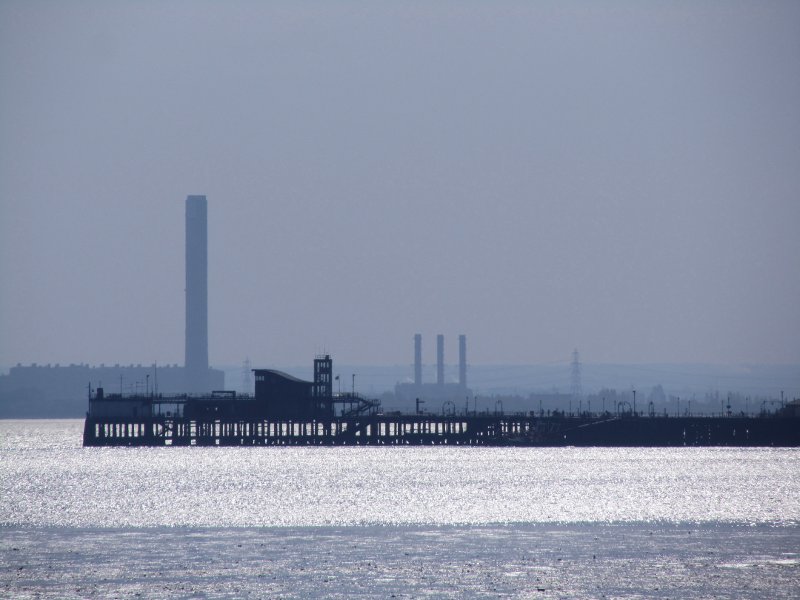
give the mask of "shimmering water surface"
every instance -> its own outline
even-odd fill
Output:
[[[2,461],[0,523],[10,525],[113,527],[190,526],[247,527],[388,524],[430,524],[686,522],[797,524],[800,520],[800,452],[792,449],[729,449],[709,448],[647,449],[399,447],[120,448],[81,448],[81,421],[5,422],[0,422]]]
[[[792,449],[541,449],[434,447],[378,448],[81,448],[82,421],[0,421],[0,568],[4,577],[0,595],[33,596],[260,597],[446,596],[667,597],[792,597],[800,578],[800,452]]]

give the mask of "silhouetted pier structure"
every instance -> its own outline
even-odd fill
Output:
[[[87,417],[84,435],[84,446],[246,446],[279,445],[339,446],[354,445],[433,445],[518,446],[800,446],[800,420],[794,418],[768,417],[619,417],[602,418],[471,415],[449,416],[421,415],[368,415],[322,419],[254,419],[232,418],[205,419],[173,414],[132,419]]]
[[[273,370],[255,369],[255,395],[238,395],[234,392],[214,392],[207,396],[146,394],[138,395],[105,395],[101,387],[90,399],[83,438],[84,446],[133,446],[390,445],[553,446],[800,446],[800,407],[791,406],[773,415],[700,417],[640,416],[630,411],[611,414],[570,416],[537,414],[469,413],[456,414],[454,410],[441,415],[420,412],[418,401],[416,414],[382,413],[379,402],[354,393],[332,394],[332,360],[328,355],[315,358],[313,383]]]
[[[755,417],[561,417],[545,417],[518,415],[367,415],[321,419],[255,419],[224,417],[213,419],[187,417],[179,412],[137,418],[87,417],[83,445],[90,446],[162,446],[349,445],[438,445],[531,446],[800,446],[800,419],[775,416]]]

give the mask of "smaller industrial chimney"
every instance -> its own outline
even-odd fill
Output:
[[[459,383],[461,387],[466,388],[467,384],[467,371],[466,348],[466,336],[462,334],[463,335],[459,335]]]
[[[441,386],[445,384],[444,375],[444,335],[440,334],[437,337],[437,384]]]
[[[414,339],[414,383],[417,387],[422,385],[422,338],[421,334],[415,334]]]

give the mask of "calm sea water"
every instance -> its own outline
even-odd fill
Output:
[[[574,597],[704,597],[711,595],[792,597],[800,582],[800,452],[792,449],[525,449],[444,447],[386,448],[81,448],[82,421],[0,421],[0,554],[4,583],[0,595],[37,596],[255,597],[451,596]]]

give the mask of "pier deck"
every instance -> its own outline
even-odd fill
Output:
[[[86,417],[83,446],[252,446],[275,445],[342,446],[349,445],[410,445],[549,446],[800,446],[800,419],[772,417],[662,417],[621,416],[581,417],[516,415],[377,415],[316,419],[207,419],[178,416],[158,416],[134,418]]]

